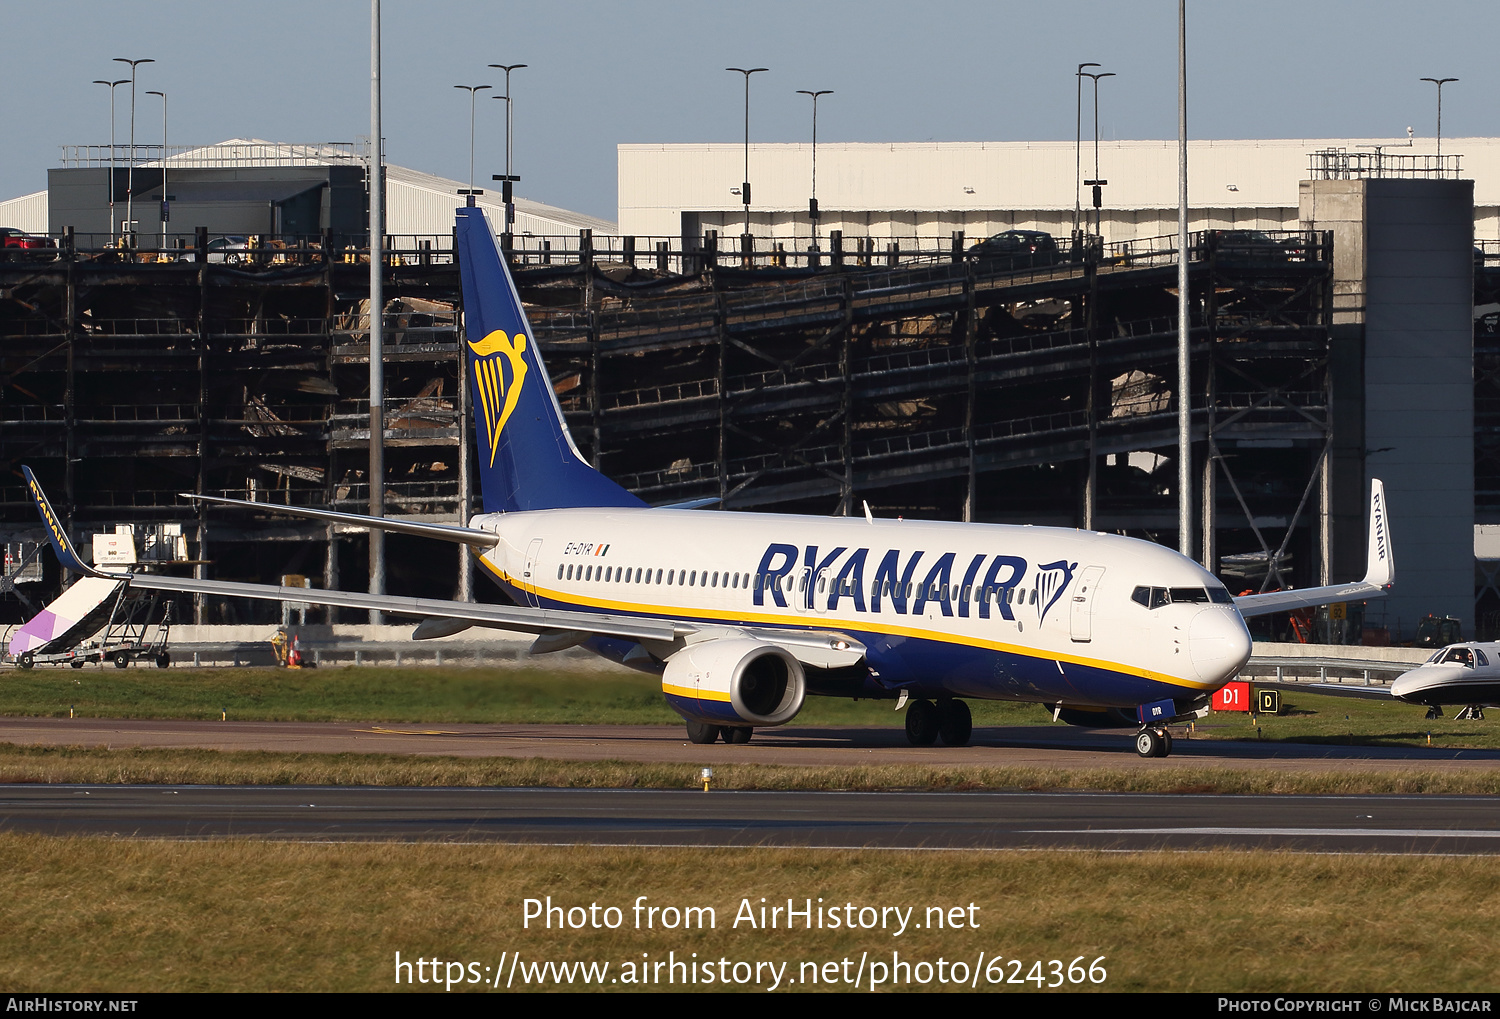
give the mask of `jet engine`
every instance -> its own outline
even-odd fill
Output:
[[[662,678],[663,691],[671,707],[686,719],[710,724],[744,726],[776,726],[788,722],[801,710],[807,690],[803,665],[785,649],[773,644],[748,638],[716,639],[688,646],[668,659]]]

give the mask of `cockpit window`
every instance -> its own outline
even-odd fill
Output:
[[[1132,600],[1150,609],[1154,609],[1169,604],[1200,604],[1204,603],[1231,604],[1233,600],[1228,591],[1222,586],[1203,588],[1184,587],[1164,588],[1139,586],[1134,589],[1131,596]]]
[[[1487,667],[1489,663],[1483,651],[1476,648],[1474,649],[1475,659],[1475,664],[1480,667]]]
[[[1472,650],[1466,647],[1459,646],[1448,649],[1441,661],[1445,663],[1454,663],[1472,667],[1474,663]]]

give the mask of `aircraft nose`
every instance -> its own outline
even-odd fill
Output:
[[[1430,697],[1433,689],[1461,679],[1466,671],[1463,666],[1453,666],[1445,665],[1425,665],[1402,674],[1393,681],[1390,688],[1390,693],[1393,698],[1413,703],[1425,703],[1424,693]]]
[[[1412,693],[1418,682],[1414,670],[1402,674],[1392,681],[1389,692],[1394,699],[1404,699]]]
[[[1192,621],[1189,631],[1190,656],[1199,678],[1210,683],[1228,681],[1248,660],[1251,653],[1251,638],[1243,620],[1238,613],[1215,607],[1202,611]]]

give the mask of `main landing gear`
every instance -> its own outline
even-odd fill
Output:
[[[972,733],[972,715],[966,703],[960,700],[944,699],[936,703],[926,700],[914,700],[907,708],[905,724],[908,741],[914,746],[931,746],[939,739],[947,746],[967,746]]]
[[[722,726],[688,720],[684,721],[690,743],[702,745],[712,744],[721,738],[725,744],[744,744],[750,742],[754,728],[746,726]]]
[[[1464,708],[1455,715],[1455,720],[1484,720],[1483,705],[1469,705]]]
[[[1170,734],[1165,727],[1154,727],[1140,730],[1136,735],[1135,744],[1136,750],[1139,755],[1146,758],[1163,758],[1169,756],[1172,750],[1173,741]]]

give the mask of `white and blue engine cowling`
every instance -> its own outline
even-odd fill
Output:
[[[710,640],[688,646],[668,659],[662,678],[662,688],[670,707],[686,719],[709,724],[740,726],[778,726],[791,720],[802,709],[806,693],[805,667],[783,647],[748,638]]]

